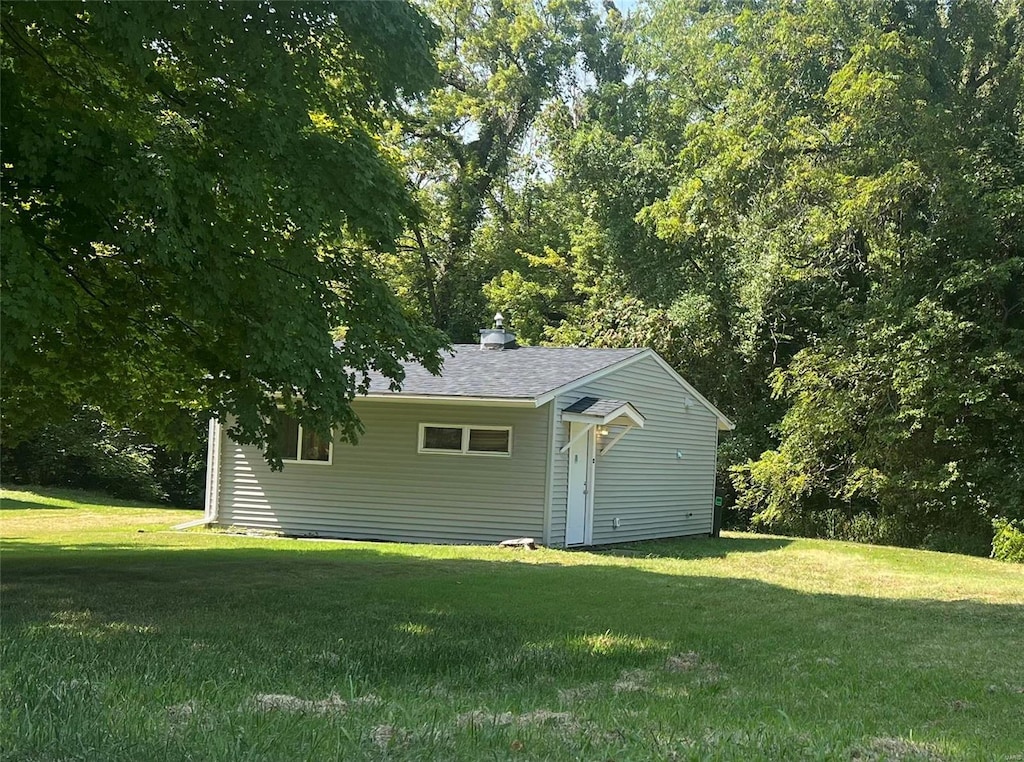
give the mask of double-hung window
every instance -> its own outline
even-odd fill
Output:
[[[419,453],[494,456],[511,456],[511,446],[512,428],[508,426],[458,425],[446,424],[420,424],[418,449]]]
[[[320,437],[311,430],[307,430],[293,417],[282,414],[281,426],[278,433],[277,446],[283,461],[294,462],[331,464],[333,452],[333,442]]]

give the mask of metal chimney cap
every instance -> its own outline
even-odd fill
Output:
[[[494,322],[496,328],[503,328],[503,324],[504,318],[499,310],[494,316]]]

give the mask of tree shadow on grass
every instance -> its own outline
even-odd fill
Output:
[[[69,553],[55,545],[10,543],[34,552],[6,554],[2,607],[7,682],[18,696],[40,696],[60,681],[87,680],[97,684],[123,683],[145,674],[138,696],[162,712],[168,696],[216,695],[232,711],[260,692],[315,698],[331,695],[383,694],[406,712],[432,711],[452,724],[457,713],[485,706],[494,712],[563,707],[581,715],[633,710],[656,726],[670,721],[695,734],[709,726],[785,717],[785,734],[822,733],[821,701],[828,696],[830,716],[875,735],[897,735],[907,728],[937,729],[963,748],[978,748],[966,708],[993,727],[1011,728],[1019,708],[1006,688],[1024,672],[1024,606],[964,601],[904,600],[808,593],[761,581],[630,567],[619,559],[586,564],[545,562],[527,555],[500,560],[428,558],[351,545],[313,551],[293,545],[226,548],[116,548],[95,544]],[[563,698],[564,691],[592,691],[581,700]],[[666,669],[680,653],[683,667]],[[744,537],[723,541],[746,548]]]
[[[68,506],[54,505],[32,501],[4,498],[0,500],[0,511],[15,510],[69,510]]]
[[[651,559],[659,558],[684,560],[714,558],[723,558],[736,553],[761,553],[783,549],[792,543],[791,539],[774,537],[733,536],[729,537],[690,537],[636,542],[617,545],[588,548],[594,554],[628,558]]]
[[[114,497],[104,492],[65,487],[29,485],[2,483],[0,489],[18,496],[13,498],[5,497],[0,500],[0,510],[69,510],[85,508],[94,506],[104,508],[120,508],[175,511],[192,510],[188,508],[183,508],[127,498]],[[45,499],[67,501],[71,505],[56,505],[46,502]]]

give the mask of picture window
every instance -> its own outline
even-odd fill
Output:
[[[324,439],[311,430],[307,430],[292,416],[282,414],[282,421],[278,432],[277,447],[282,459],[287,462],[318,463],[331,464],[333,452],[333,442]]]
[[[436,424],[420,424],[418,451],[422,453],[434,453],[491,456],[510,456],[512,429],[506,426],[487,426]]]

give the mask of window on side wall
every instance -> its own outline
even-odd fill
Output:
[[[510,456],[512,428],[507,426],[492,426],[433,424],[420,424],[418,449],[419,453],[491,456]]]
[[[317,463],[328,464],[332,463],[333,447],[333,442],[320,437],[311,430],[307,430],[293,417],[282,414],[282,421],[278,433],[277,446],[283,460],[287,462]]]

